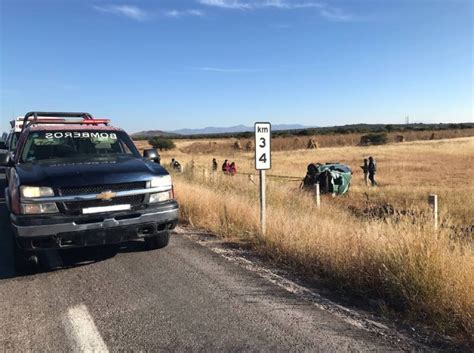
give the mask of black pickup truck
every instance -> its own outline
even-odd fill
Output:
[[[169,231],[176,226],[178,219],[178,205],[175,201],[171,177],[163,167],[152,161],[157,158],[156,150],[145,150],[143,158],[126,132],[109,125],[109,120],[95,119],[88,113],[67,113],[31,112],[25,115],[22,130],[15,151],[0,151],[0,165],[6,166],[7,187],[5,191],[17,252],[37,259],[34,252],[54,248],[58,249],[120,243],[135,239],[143,239],[148,248],[163,248],[169,243]]]

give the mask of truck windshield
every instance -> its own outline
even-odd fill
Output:
[[[21,154],[21,162],[32,162],[55,159],[65,159],[107,157],[126,156],[140,157],[139,153],[131,140],[127,134],[121,131],[79,131],[35,131],[30,133],[27,139]]]

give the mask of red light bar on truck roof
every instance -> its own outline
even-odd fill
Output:
[[[110,123],[110,119],[71,119],[51,118],[39,118],[35,120],[33,120],[29,123],[34,124],[56,124],[60,125],[65,124],[70,124],[91,125],[106,124]]]
[[[66,124],[89,125],[108,125],[110,121],[109,119],[94,119],[91,114],[87,113],[59,112],[29,112],[24,117],[21,131],[32,125],[41,124],[52,124],[61,125]]]
[[[106,125],[110,123],[110,119],[86,119],[88,120],[83,120],[82,124],[104,124]]]

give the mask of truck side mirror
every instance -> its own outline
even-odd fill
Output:
[[[0,150],[0,166],[10,166],[11,162],[10,154],[8,150]]]
[[[161,159],[159,154],[157,150],[155,149],[145,149],[143,152],[143,156],[145,159],[153,161],[159,164]]]
[[[8,148],[5,141],[0,141],[0,150],[7,150]]]

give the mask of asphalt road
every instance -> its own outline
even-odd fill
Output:
[[[11,242],[7,228],[7,212],[3,203],[0,208],[0,350],[25,351],[107,351],[267,351],[399,351],[403,345],[393,343],[314,305],[243,266],[236,263],[183,235],[175,234],[167,248],[154,251],[144,251],[140,243],[130,243],[117,253],[104,248],[99,251],[50,252],[42,258],[44,264],[39,273],[25,275],[15,274],[12,264]]]

